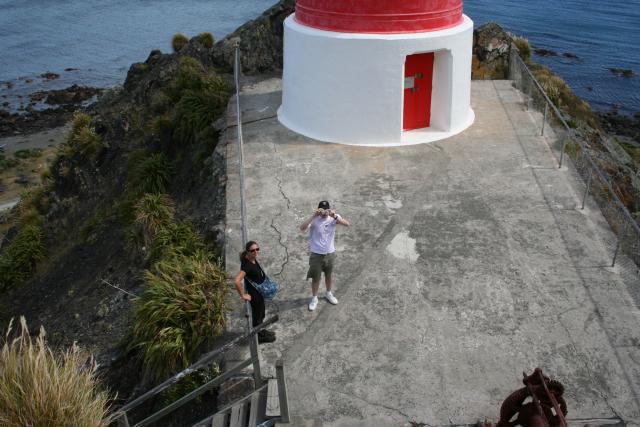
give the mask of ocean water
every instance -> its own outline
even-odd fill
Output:
[[[0,83],[0,103],[9,102],[12,110],[27,104],[26,94],[35,90],[64,88],[73,83],[107,87],[122,83],[131,63],[145,60],[152,48],[169,53],[171,36],[179,32],[192,36],[202,32],[211,32],[218,40],[273,4],[275,0],[43,0],[0,0]],[[466,0],[465,12],[479,25],[492,19],[511,32],[527,37],[534,46],[559,52],[559,57],[536,57],[537,61],[548,65],[565,79],[579,95],[588,101],[594,109],[604,111],[618,107],[622,113],[640,112],[640,77],[626,78],[617,76],[608,71],[608,67],[631,69],[640,75],[640,0],[627,0],[623,2],[601,2],[592,0]],[[46,81],[39,76],[47,70],[62,75],[58,80]],[[564,58],[563,53],[577,55],[578,59]]]

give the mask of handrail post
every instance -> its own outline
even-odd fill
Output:
[[[290,421],[286,381],[284,373],[284,361],[280,358],[276,363],[276,376],[277,380],[278,392],[280,411],[280,422],[285,423],[289,423]]]
[[[593,170],[591,170],[589,176],[589,177],[583,198],[582,203],[581,210],[584,210],[585,206],[585,204],[588,192],[590,191],[591,184],[593,176]]]
[[[560,155],[559,166],[558,168],[561,169],[563,164],[564,155],[568,141],[570,140],[570,138],[565,136],[564,140],[563,141],[562,147]]]
[[[621,238],[619,237],[618,236],[616,248],[614,252],[612,263],[611,267],[615,267],[615,265],[619,251],[621,247]]]
[[[547,119],[548,113],[548,103],[545,102],[545,106],[542,123],[541,136],[544,136],[545,124]]]

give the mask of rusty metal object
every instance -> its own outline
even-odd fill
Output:
[[[530,427],[568,427],[564,417],[567,413],[567,406],[563,397],[564,387],[560,382],[544,376],[540,368],[536,368],[534,372],[528,376],[523,372],[523,382],[525,386],[509,395],[502,404],[500,411],[500,419],[495,427],[513,427],[517,426]],[[524,402],[530,397],[530,401]]]

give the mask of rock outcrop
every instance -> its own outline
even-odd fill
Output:
[[[228,71],[233,70],[235,44],[239,39],[242,58],[242,72],[248,74],[267,73],[274,72],[282,69],[283,59],[283,22],[295,10],[295,0],[282,0],[254,20],[246,23],[214,46],[213,60],[216,65]]]
[[[510,49],[513,38],[507,33],[497,24],[493,22],[489,22],[474,30],[474,34],[472,72],[472,79],[508,79]]]

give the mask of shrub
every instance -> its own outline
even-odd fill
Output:
[[[138,158],[132,160],[137,161],[137,164],[132,161],[129,177],[129,193],[136,195],[146,193],[151,193],[155,194],[167,192],[174,173],[172,165],[166,155],[162,153],[157,153],[143,159]]]
[[[90,158],[95,158],[98,153],[106,146],[102,139],[91,125],[91,117],[84,113],[75,113],[72,128],[67,138],[67,142],[60,147],[58,156],[72,157],[77,153]],[[59,159],[55,159],[52,163],[52,168],[59,164]]]
[[[21,159],[36,158],[41,156],[43,151],[43,150],[39,148],[35,148],[33,149],[22,149],[15,152],[14,155],[17,158]]]
[[[172,47],[174,52],[178,52],[184,48],[188,43],[188,39],[184,34],[178,33],[173,36],[172,41]]]
[[[45,249],[43,239],[43,235],[39,225],[33,224],[29,224],[21,226],[16,235],[6,248],[2,255],[0,255],[0,289],[7,289],[23,283],[30,277],[35,269],[37,261],[43,259],[45,255]]]
[[[513,37],[513,42],[517,48],[519,52],[520,57],[527,63],[531,58],[531,48],[527,38],[521,37],[517,37]]]
[[[0,173],[1,173],[14,167],[21,163],[18,160],[14,158],[6,158],[4,154],[0,154]]]
[[[210,50],[213,46],[214,42],[214,38],[212,34],[208,32],[203,32],[196,36],[196,39],[204,46]]]
[[[170,198],[164,194],[145,194],[135,207],[135,221],[144,244],[147,246],[151,244],[156,234],[161,230],[168,227],[174,222],[174,205]]]
[[[203,344],[221,333],[225,324],[225,296],[226,292],[225,273],[221,266],[212,262],[206,253],[200,252],[192,256],[176,256],[157,263],[153,271],[144,272],[145,289],[141,295],[133,300],[134,308],[134,316],[131,347],[139,350],[147,374],[156,380],[160,380],[190,365],[198,354]]]
[[[183,224],[170,223],[165,227],[160,229],[154,237],[152,254],[152,258],[157,260],[164,257],[189,256],[205,249],[204,243],[200,237],[194,231],[190,225],[182,223]]]
[[[190,90],[185,92],[175,109],[175,124],[174,137],[184,144],[188,144],[201,141],[205,135],[210,138],[212,133],[211,124],[225,111],[228,95],[228,89],[224,82],[218,77],[208,77],[203,83],[203,87],[199,90]]]
[[[171,99],[165,92],[161,91],[156,91],[151,97],[150,102],[150,106],[152,111],[157,114],[161,114],[167,111],[171,107],[172,103]]]
[[[11,427],[28,426],[81,426],[108,427],[114,420],[114,415],[108,415],[109,407],[109,394],[99,390],[99,383],[96,376],[97,364],[91,359],[87,357],[75,346],[64,352],[56,354],[48,347],[44,339],[45,333],[42,327],[34,343],[31,338],[25,319],[20,318],[21,327],[20,334],[16,339],[10,340],[12,323],[10,323],[0,355],[0,425]]]

